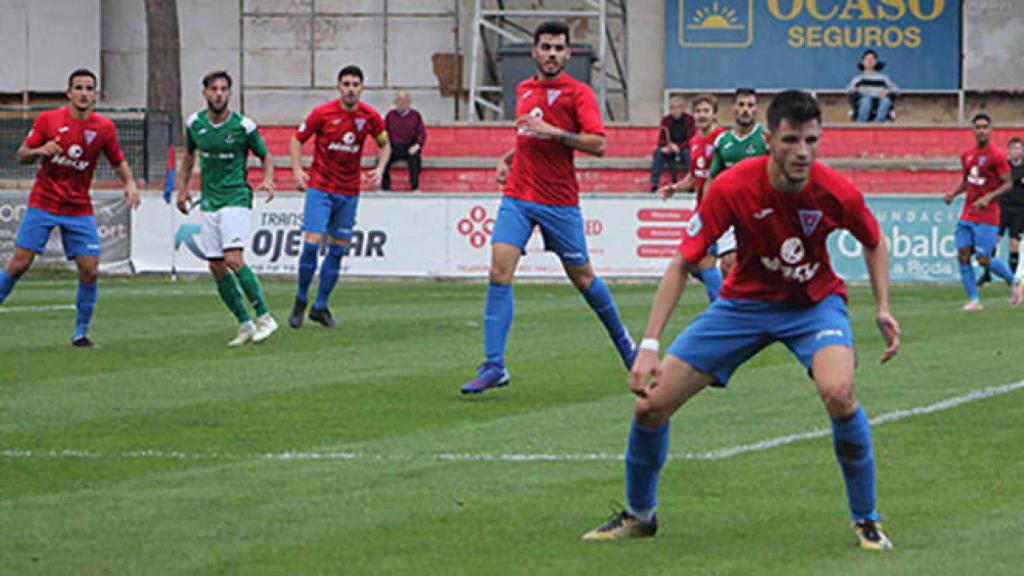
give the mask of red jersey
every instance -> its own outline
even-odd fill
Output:
[[[552,206],[577,206],[579,186],[575,176],[574,151],[557,140],[538,137],[521,129],[517,135],[513,162],[504,195],[517,199]],[[542,81],[532,77],[518,84],[516,116],[531,115],[559,128],[575,133],[605,135],[603,123],[596,99],[590,87],[563,73],[557,79]]]
[[[719,135],[727,130],[723,127],[718,126],[705,138],[699,129],[689,141],[691,163],[690,172],[694,180],[697,205],[701,203],[703,196],[703,190],[710,175],[710,170],[715,154],[715,148],[714,144]]]
[[[710,247],[730,226],[734,226],[737,243],[737,266],[724,283],[720,297],[730,300],[746,300],[800,304],[816,303],[833,294],[846,298],[846,287],[832,270],[826,244],[827,236],[837,228],[846,228],[865,246],[872,248],[879,244],[880,234],[878,222],[867,207],[863,195],[844,177],[819,162],[813,164],[807,186],[796,194],[787,194],[774,190],[767,175],[768,156],[745,160],[716,177],[697,212],[690,220],[680,250],[687,262],[698,263]]]
[[[991,201],[985,210],[978,210],[973,207],[974,202],[981,197],[994,191],[1002,185],[1002,180],[1011,170],[1006,157],[1002,151],[994,145],[990,144],[983,149],[973,148],[962,153],[961,158],[964,177],[967,183],[966,201],[961,216],[961,220],[975,223],[1000,226],[1000,206],[998,201]]]
[[[339,98],[315,109],[297,129],[295,136],[301,142],[307,141],[311,136],[316,135],[314,156],[310,174],[309,187],[333,194],[356,196],[360,193],[362,145],[368,134],[379,140],[385,132],[385,125],[379,113],[371,107],[361,102],[354,111],[345,110]]]
[[[29,207],[38,208],[53,214],[71,216],[88,216],[93,214],[90,190],[100,151],[114,167],[125,161],[113,122],[97,113],[91,113],[86,120],[78,120],[73,117],[68,107],[59,109],[42,112],[36,120],[25,141],[26,146],[36,148],[52,140],[57,140],[63,152],[51,157],[42,157],[41,162],[29,200]]]

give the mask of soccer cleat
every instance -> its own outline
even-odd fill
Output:
[[[1018,281],[1012,286],[1012,290],[1013,296],[1011,301],[1011,305],[1014,309],[1020,307],[1023,302],[1024,304],[1024,283]]]
[[[243,345],[251,339],[252,339],[256,332],[257,328],[255,323],[250,320],[240,324],[236,336],[227,344],[232,347],[235,347]]]
[[[263,341],[270,337],[278,329],[278,325],[273,317],[268,313],[256,319],[256,324],[257,328],[252,338],[254,343],[258,343]]]
[[[309,313],[309,319],[313,321],[317,322],[326,328],[334,328],[336,325],[328,308],[324,308],[320,309],[312,308]]]
[[[881,529],[881,525],[871,520],[865,520],[853,524],[853,530],[857,537],[860,548],[867,550],[889,550],[893,548],[893,544]]]
[[[981,303],[978,299],[972,299],[961,308],[962,311],[978,311],[983,309],[983,305]]]
[[[583,535],[582,540],[601,541],[609,541],[649,537],[656,536],[658,528],[656,515],[652,517],[650,522],[642,522],[627,511],[622,511],[602,526],[590,531]]]
[[[73,347],[80,348],[93,348],[98,346],[87,336],[83,335],[72,338],[71,343]]]
[[[508,371],[502,366],[490,363],[483,363],[478,368],[478,376],[460,388],[462,394],[479,394],[491,388],[498,388],[506,386],[510,383],[510,377]]]
[[[302,326],[305,313],[305,309],[307,303],[297,298],[296,298],[291,312],[289,318],[288,322],[291,328],[296,329],[300,328]]]

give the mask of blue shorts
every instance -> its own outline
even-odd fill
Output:
[[[999,238],[999,226],[982,224],[960,220],[957,224],[955,236],[955,243],[958,250],[966,248],[973,248],[974,254],[980,257],[993,257]]]
[[[581,266],[589,260],[581,211],[578,206],[550,206],[504,197],[501,204],[492,235],[492,244],[501,243],[512,245],[525,252],[525,248],[532,234],[535,225],[539,226],[544,240],[545,250],[554,252],[565,265]]]
[[[101,243],[97,228],[95,216],[67,216],[53,214],[38,208],[28,208],[19,228],[15,246],[40,254],[44,254],[50,234],[54,227],[60,227],[65,256],[70,260],[83,256],[92,256],[99,257],[101,253]]]
[[[809,371],[815,354],[824,348],[837,345],[854,348],[854,338],[845,302],[840,296],[832,295],[815,305],[797,306],[765,302],[716,300],[677,338],[668,351],[697,370],[715,377],[715,385],[725,387],[735,369],[775,341],[782,341]]]
[[[356,212],[360,196],[346,196],[338,194],[330,194],[320,190],[309,188],[306,192],[304,210],[304,221],[303,230],[307,232],[322,235],[327,235],[333,238],[347,241],[351,239],[356,221]]]

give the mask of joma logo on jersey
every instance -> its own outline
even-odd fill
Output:
[[[705,48],[738,48],[749,47],[753,41],[753,30],[754,0],[679,0],[679,44],[684,47]]]

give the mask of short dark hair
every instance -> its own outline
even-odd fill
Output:
[[[734,92],[734,98],[737,98],[741,96],[753,96],[755,100],[759,97],[755,88],[749,87],[738,87]]]
[[[1019,137],[1014,137],[1009,140],[1009,145],[1017,144],[1021,144],[1024,145],[1024,140],[1023,140]]]
[[[337,81],[340,82],[344,76],[353,76],[359,79],[360,83],[364,83],[364,76],[362,70],[358,66],[354,65],[347,65],[340,70],[337,77]]]
[[[218,70],[207,73],[202,79],[202,86],[205,88],[209,88],[212,83],[217,80],[223,80],[226,82],[229,89],[233,87],[233,82],[232,78],[228,72],[224,70]]]
[[[694,110],[700,103],[708,103],[713,109],[713,111],[717,113],[719,107],[717,98],[713,95],[708,93],[702,93],[704,94],[699,94],[692,99],[691,104],[691,110]]]
[[[97,76],[90,70],[86,68],[78,68],[71,72],[68,78],[68,89],[72,88],[75,78],[80,77],[90,77],[94,82],[94,84],[98,83]]]
[[[541,35],[549,35],[556,36],[565,35],[566,43],[568,44],[570,40],[570,30],[568,26],[562,22],[552,21],[541,23],[535,30],[534,35],[534,46],[538,45]]]
[[[992,124],[992,120],[990,116],[986,113],[978,113],[973,116],[971,121],[972,125],[979,120],[984,120],[991,124]]]
[[[777,94],[768,107],[767,118],[769,132],[773,133],[777,131],[784,119],[796,125],[802,125],[813,120],[821,122],[821,111],[818,101],[811,93],[801,90],[788,90]]]

